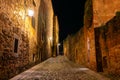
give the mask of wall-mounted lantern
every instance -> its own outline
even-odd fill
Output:
[[[52,47],[53,43],[52,45],[53,40],[52,37],[49,37],[50,44]]]
[[[51,40],[49,41],[52,41],[52,37],[48,38]]]
[[[32,9],[28,9],[28,15],[32,17],[34,15],[34,11]]]
[[[58,43],[58,47],[59,46],[62,44]]]

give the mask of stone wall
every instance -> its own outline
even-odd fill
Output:
[[[66,39],[66,41],[65,39],[63,45],[64,43],[64,55],[65,55],[71,60],[82,65],[88,65],[86,64],[87,62],[87,58],[86,60],[87,56],[85,53],[85,49],[86,51],[85,46],[84,31],[83,27],[81,30],[74,35],[69,35]]]
[[[87,0],[85,4],[84,19],[84,30],[85,44],[84,43],[85,47],[85,50],[86,48],[85,53],[87,56],[86,60],[87,58],[87,66],[91,69],[96,70],[96,64],[95,49],[95,42],[94,33],[93,18],[93,14],[94,16],[93,11],[93,7],[94,9],[93,5],[93,1],[91,0]]]
[[[93,2],[93,21],[94,27],[101,27],[99,26],[103,25],[115,16],[115,13],[120,10],[120,6],[119,3],[120,5],[120,0],[115,0],[117,1],[111,0],[92,0]]]
[[[77,63],[85,65],[85,66],[90,68],[91,69],[96,70],[96,61],[95,46],[95,42],[94,33],[93,18],[93,4],[92,0],[87,0],[85,4],[84,20],[84,27],[82,29],[81,28],[77,34],[73,35],[67,39],[66,40],[64,44],[65,44],[64,50],[65,56],[66,54],[69,58],[70,59],[77,62]],[[74,48],[73,46],[74,44]]]
[[[101,59],[101,63],[99,64],[101,64],[104,71],[109,71],[111,73],[116,73],[114,74],[118,73],[119,75],[120,71],[120,64],[119,66],[120,62],[120,52],[119,54],[120,50],[120,41],[119,43],[120,39],[120,16],[119,11],[115,17],[114,17],[103,26],[99,28],[97,28],[95,29],[96,39],[95,37],[96,41],[96,45],[97,47],[96,54],[101,54],[101,56],[97,56],[97,59],[98,57],[100,61]],[[97,63],[99,63],[98,61]]]
[[[53,20],[54,21],[53,24],[53,52],[52,56],[57,56],[59,53],[59,43],[58,45],[59,41],[59,27],[58,18],[55,14]]]
[[[46,52],[48,57],[51,57],[52,53],[51,45],[52,46],[51,44],[53,44],[53,16],[54,16],[52,4],[52,0],[41,0],[41,2],[44,1],[45,5],[45,10],[43,11],[45,11],[43,15],[45,15],[45,27],[46,37],[46,41],[47,45],[46,43],[47,52]]]
[[[70,44],[69,45],[70,40],[70,36],[66,36],[68,37],[63,41],[63,49],[64,55],[68,57],[68,59],[72,58],[70,56],[69,48]]]
[[[49,38],[52,36],[53,20],[53,12],[51,0],[47,1],[49,0],[0,0],[0,78],[1,80],[4,79],[6,80],[10,78],[24,70],[37,62],[40,62],[42,58],[42,57],[46,59],[51,56],[51,50]],[[29,16],[28,13],[28,9],[30,9],[34,11],[34,15],[33,16]],[[49,52],[46,52],[47,55],[43,55],[45,54],[44,50]],[[42,12],[39,11],[42,10]],[[39,23],[42,22],[44,23]],[[47,48],[45,47],[48,46]],[[40,8],[41,7],[43,8]],[[43,30],[40,30],[41,29]]]
[[[39,21],[38,26],[38,30],[37,34],[40,35],[38,38],[39,47],[37,48],[41,49],[39,51],[40,56],[41,54],[41,59],[42,61],[52,56],[52,52],[51,54],[52,50],[52,47],[51,47],[53,43],[53,15],[54,15],[53,11],[52,4],[51,0],[42,0],[40,1],[39,12],[39,17],[38,15]]]
[[[77,33],[81,32],[85,33],[80,35],[82,36],[79,36],[79,34],[71,35],[73,36],[68,36],[66,40],[64,42],[64,52],[65,54],[70,60],[80,62],[78,63],[82,64],[80,61],[84,60],[84,62],[87,62],[83,65],[85,65],[91,69],[96,70],[100,72],[101,72],[108,68],[102,68],[104,67],[108,67],[109,71],[117,73],[120,70],[118,64],[119,64],[119,44],[119,30],[118,26],[119,26],[119,20],[118,22],[119,17],[112,18],[114,17],[116,12],[120,10],[120,1],[118,0],[117,1],[111,0],[86,0],[85,6],[84,19],[84,28]],[[106,27],[106,26],[110,26],[111,27],[107,27],[108,30],[106,38],[101,38],[107,33],[104,33],[103,27],[105,27],[106,30]],[[79,52],[80,54],[84,54],[85,57],[86,58],[79,61],[79,59],[81,59],[81,56],[77,55],[76,52]],[[94,28],[99,27],[100,27],[103,26],[102,28],[103,29],[99,28],[94,30]],[[115,30],[118,30],[116,33],[115,34]],[[83,44],[82,46],[77,44]],[[108,57],[109,55],[109,61],[108,59],[107,55]],[[107,24],[105,23],[109,24],[109,25],[105,25]],[[119,15],[118,12],[117,15]],[[114,32],[114,33],[112,32],[113,30]],[[73,46],[74,44],[75,48]],[[84,35],[84,39],[83,38]],[[81,40],[82,38],[83,40]],[[119,70],[117,70],[118,68]],[[82,51],[79,51],[80,50]]]
[[[114,20],[117,20],[114,18],[113,20],[113,18],[116,14],[117,11],[120,11],[120,2],[119,0],[113,1],[115,0],[92,0],[93,2],[93,27],[96,28],[95,31],[94,35],[92,36],[95,36],[95,44],[96,60],[96,66],[97,71],[105,71],[109,67],[112,66],[108,64],[110,64],[110,61],[109,61],[107,56],[109,56],[108,52],[111,52],[110,48],[109,50],[107,46],[109,43],[109,46],[111,46],[113,45],[109,42],[113,41],[111,42],[116,43],[115,40],[117,40],[117,39],[119,40],[118,38],[114,37],[115,39],[114,41],[112,40],[111,41],[109,37],[115,35],[113,34],[118,35],[118,33],[115,33],[107,34],[107,37],[105,38],[102,37],[106,35],[106,33],[104,29],[112,30],[113,29],[112,25],[111,27],[105,27],[107,26],[106,23],[117,25],[119,23],[114,22]],[[113,68],[111,67],[111,69],[115,69],[113,66]],[[95,27],[102,27],[100,28],[101,29]],[[110,21],[112,20],[113,22],[111,23]],[[114,54],[114,49],[112,50],[113,52]],[[113,71],[113,72],[117,73],[114,71]],[[107,41],[108,38],[108,43]],[[112,39],[114,38],[110,38]],[[114,63],[113,65],[115,65]],[[115,59],[115,56],[114,57]]]
[[[86,43],[85,41],[86,54],[90,55],[88,57],[88,62],[89,60],[88,64],[89,68],[94,69],[92,70],[97,70],[96,54],[97,54],[95,46],[96,47],[97,47],[95,43],[96,38],[95,37],[96,32],[95,34],[94,29],[94,28],[99,27],[100,27],[110,20],[110,19],[114,17],[116,12],[119,10],[120,10],[120,4],[119,6],[120,1],[116,0],[118,1],[108,0],[87,0],[85,4],[84,20],[84,35],[85,39]]]

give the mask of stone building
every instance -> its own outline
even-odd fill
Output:
[[[120,50],[120,41],[119,43],[120,39],[120,12],[117,12],[116,15],[117,16],[115,16],[104,25],[100,27],[96,28],[95,29],[95,46],[97,46],[96,49],[96,58],[98,70],[108,71],[115,74],[119,74],[120,72],[120,52],[119,54]],[[100,66],[101,65],[103,66]]]
[[[58,17],[55,15],[53,19],[54,23],[53,21],[53,51],[51,52],[53,52],[52,56],[57,56],[59,53],[59,28]]]
[[[118,43],[119,37],[119,16],[119,12],[116,11],[120,11],[120,4],[119,6],[120,1],[118,0],[117,1],[111,0],[87,0],[85,6],[84,23],[84,27],[74,35],[72,35],[68,36],[64,42],[64,51],[65,55],[67,55],[69,59],[70,59],[78,63],[86,66],[90,68],[99,72],[108,71],[112,73],[119,73],[120,68],[116,65],[118,65],[120,61],[119,58],[120,58],[119,55],[118,50],[119,52],[119,41]],[[114,31],[117,30],[116,33],[111,32]],[[112,36],[113,36],[114,35],[113,39],[109,37]],[[102,36],[105,36],[105,38],[102,38]],[[70,47],[73,46],[74,44],[74,47]],[[104,30],[102,29],[106,29]],[[114,47],[113,45],[114,43]],[[107,32],[106,30],[107,29]],[[103,35],[104,34],[106,35]],[[108,51],[105,51],[106,50]],[[116,56],[117,55],[119,56]]]
[[[0,80],[4,79],[6,80],[11,77],[19,73],[37,62],[40,62],[52,56],[52,53],[51,42],[54,42],[51,40],[53,37],[53,19],[54,15],[52,5],[51,0],[0,0]]]
[[[70,35],[65,39],[63,44],[64,54],[66,56],[71,60],[77,63],[80,63],[82,65],[86,65],[85,62],[86,64],[86,59],[85,61],[86,57],[85,52],[85,47],[84,42],[85,44],[84,37],[83,33],[84,34],[83,28],[74,35]]]

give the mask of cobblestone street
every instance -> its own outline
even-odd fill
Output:
[[[24,72],[16,76],[9,80],[109,80],[109,79],[102,76],[101,75],[90,70],[89,69],[82,66],[81,66],[69,61],[65,56],[60,56],[53,58],[49,58],[49,59],[39,64]]]

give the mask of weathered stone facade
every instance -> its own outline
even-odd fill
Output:
[[[84,22],[84,30],[85,44],[85,50],[86,48],[85,52],[86,50],[85,54],[87,55],[86,59],[87,57],[87,66],[92,69],[95,70],[96,70],[96,59],[95,54],[96,56],[95,51],[95,45],[94,32],[93,17],[94,16],[93,11],[93,7],[94,9],[93,5],[93,1],[91,0],[87,0],[85,6]]]
[[[119,43],[120,39],[120,14],[119,11],[115,17],[114,17],[103,26],[98,28],[95,28],[95,40],[96,38],[95,42],[97,47],[96,48],[96,54],[97,62],[97,66],[101,66],[100,65],[102,66],[97,68],[101,68],[105,71],[109,71],[111,73],[115,73],[119,74],[120,72],[120,52],[119,54],[120,50],[120,41]]]
[[[119,12],[116,12],[120,10],[120,4],[119,6],[120,1],[106,0],[87,0],[85,6],[84,22],[84,26],[80,31],[74,35],[70,36],[68,36],[64,42],[64,51],[65,55],[67,55],[69,59],[73,61],[77,61],[80,64],[82,64],[90,68],[91,69],[95,70],[99,72],[108,71],[106,72],[116,73],[120,73],[119,58],[120,58],[119,55]],[[85,55],[82,57],[78,55],[76,57],[76,52],[77,52],[82,55]],[[77,34],[80,32],[82,32],[82,34],[81,35]],[[116,16],[114,15],[117,14]],[[96,28],[99,27],[101,28]],[[80,45],[81,44],[83,45]]]
[[[51,41],[48,39],[53,36],[53,12],[51,0],[0,0],[0,80],[4,79],[6,80],[15,75],[26,69],[29,66],[36,63],[36,62],[40,62],[42,60],[46,59],[51,56],[51,45],[49,45]],[[28,9],[30,9],[34,11],[34,15],[33,16],[29,16],[28,13]],[[46,51],[48,52],[45,52]]]
[[[119,6],[120,2],[119,0],[116,1],[112,0],[92,0],[93,10],[92,9],[93,13],[93,17],[92,26],[93,28],[90,29],[92,29],[90,33],[91,35],[89,36],[94,37],[89,40],[92,40],[92,44],[90,41],[90,45],[95,49],[91,50],[95,52],[94,53],[92,52],[94,55],[92,56],[94,56],[91,60],[95,59],[94,60],[95,62],[95,66],[92,68],[96,68],[96,70],[101,72],[102,70],[103,72],[102,66],[105,66],[103,65],[97,65],[100,63],[96,62],[99,60],[100,61],[99,57],[96,56],[101,56],[103,55],[99,55],[98,52],[101,52],[95,48],[102,47],[106,47],[102,45],[103,46],[100,46],[96,45],[96,39],[99,39],[97,38],[95,38],[98,33],[98,32],[94,30],[94,28],[104,26],[105,24],[115,16],[117,11],[120,11],[120,4]],[[97,69],[100,67],[101,66],[101,68],[102,69]],[[113,34],[108,34],[110,36]],[[87,30],[89,30],[88,27]],[[101,42],[103,41],[99,38],[101,40]],[[107,58],[105,57],[104,57],[105,59]],[[106,45],[108,44],[103,44]],[[86,17],[85,19],[87,19]],[[114,24],[113,22],[112,24]],[[94,34],[91,34],[92,33]]]
[[[66,56],[71,60],[82,65],[88,65],[86,64],[87,62],[87,58],[86,60],[87,55],[83,53],[85,53],[85,47],[84,42],[85,44],[84,34],[84,30],[82,29],[78,32],[73,36],[74,35],[69,35],[66,39],[66,41],[65,39],[63,44],[65,45],[63,45],[64,49],[64,55]]]
[[[113,1],[115,0],[92,0],[93,2],[93,23],[94,27],[101,27],[99,26],[103,25],[115,16],[115,13],[118,11],[120,11],[120,4],[119,6],[120,2],[119,0]]]
[[[94,39],[94,28],[92,23],[93,23],[93,5],[92,5],[92,0],[87,0],[85,5],[84,26],[77,34],[73,35],[73,37],[69,37],[69,40],[65,42],[64,42],[65,45],[63,45],[69,47],[70,49],[69,49],[69,51],[68,50],[66,51],[65,47],[64,47],[65,52],[64,53],[68,53],[67,56],[68,54],[73,54],[77,56],[72,56],[71,57],[69,56],[69,58],[71,59],[71,58],[76,59],[74,61],[76,61],[77,60],[78,63],[83,64],[90,68],[94,70],[96,70],[96,57],[95,57],[95,46],[94,45],[95,45],[95,39]],[[76,44],[76,46],[74,46],[74,47],[73,46],[70,48],[71,45],[75,45]],[[73,51],[70,51],[70,50],[72,50],[72,47],[73,47]],[[66,42],[69,42],[69,43],[66,43]],[[70,53],[67,52],[70,52]],[[79,54],[79,55],[76,54]],[[70,41],[70,42],[69,42]],[[74,41],[74,42],[73,42]],[[73,43],[72,43],[73,42]],[[71,44],[71,45],[70,44]],[[72,53],[71,53],[72,52]],[[80,56],[79,56],[80,55]]]
[[[54,15],[53,11],[52,4],[51,0],[42,0],[40,2],[39,11],[39,15],[38,18],[39,18],[38,22],[39,20],[38,24],[39,28],[38,26],[38,34],[37,32],[38,36],[38,40],[39,46],[38,48],[40,49],[39,52],[41,56],[41,59],[42,61],[48,58],[49,57],[51,57],[52,53],[51,54],[52,50],[53,38],[53,19]],[[40,35],[42,36],[39,36]]]
[[[52,56],[57,56],[59,52],[59,27],[58,18],[55,14],[53,20],[54,21],[53,24],[53,51],[51,52],[53,52]]]

